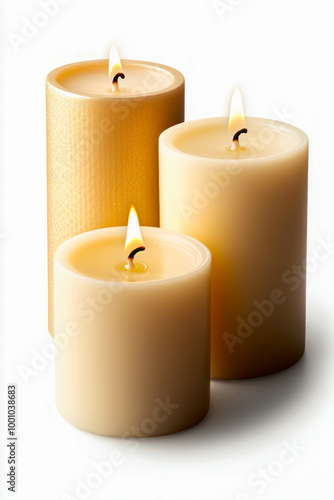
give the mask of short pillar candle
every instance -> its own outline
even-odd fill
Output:
[[[56,405],[62,416],[75,426],[101,435],[146,437],[168,434],[189,428],[202,420],[209,409],[210,367],[210,276],[211,254],[203,244],[188,236],[157,228],[142,227],[142,237],[145,243],[145,252],[131,252],[125,260],[123,250],[127,227],[116,227],[92,231],[71,238],[59,247],[55,255],[55,323],[56,365]]]

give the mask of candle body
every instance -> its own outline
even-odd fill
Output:
[[[118,227],[89,232],[72,238],[64,243],[55,253],[55,342],[57,347],[56,362],[56,404],[61,415],[77,427],[100,434],[114,436],[154,436],[172,433],[191,427],[204,418],[209,406],[210,362],[210,253],[206,247],[192,238],[156,228],[141,228],[147,250],[137,259],[148,265],[146,273],[131,273],[118,270],[118,264],[124,261],[123,252],[126,228]]]
[[[158,137],[163,130],[184,120],[184,80],[182,75],[174,69],[151,63],[124,60],[124,72],[130,76],[118,92],[110,92],[111,83],[108,77],[108,61],[91,61],[64,66],[53,71],[48,75],[46,83],[47,135],[48,228],[49,292],[49,331],[53,335],[53,262],[54,252],[63,241],[77,234],[94,229],[125,224],[130,205],[135,204],[143,224],[157,226],[159,221],[158,180]]]
[[[247,118],[248,135],[239,139],[245,148],[235,152],[230,151],[227,130],[227,119],[198,120],[173,127],[162,134],[160,140],[160,207],[161,227],[172,229],[194,236],[207,245],[212,253],[212,285],[211,374],[213,378],[232,379],[255,377],[277,372],[294,364],[303,355],[305,343],[305,270],[306,248],[308,147],[307,137],[300,130],[278,122],[253,118]]]

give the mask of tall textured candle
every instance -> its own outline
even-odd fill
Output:
[[[308,151],[308,139],[301,130],[283,123],[257,118],[246,118],[246,123],[239,113],[229,122],[228,118],[204,119],[177,125],[162,133],[160,140],[160,203],[161,227],[172,229],[192,235],[207,245],[212,253],[212,319],[211,342],[211,374],[213,378],[243,378],[260,376],[280,371],[294,364],[303,355],[305,342],[305,279],[297,278],[298,268],[305,267],[306,249]]]
[[[55,254],[55,342],[58,349],[56,357],[56,405],[61,414],[74,425],[82,429],[105,435],[146,437],[172,433],[191,427],[204,418],[209,406],[210,370],[210,252],[204,245],[188,236],[156,228],[142,227],[142,234],[145,246],[127,242],[128,260],[123,254],[126,226],[96,230],[76,236],[62,244]]]
[[[46,89],[47,133],[48,225],[49,283],[49,332],[53,333],[53,259],[55,251],[62,242],[75,235],[93,229],[126,224],[126,215],[132,202],[140,212],[143,225],[157,226],[159,222],[158,179],[158,138],[161,131],[184,120],[184,79],[181,73],[167,66],[146,62],[125,60],[108,66],[108,60],[99,60],[71,64],[55,69],[47,76]]]

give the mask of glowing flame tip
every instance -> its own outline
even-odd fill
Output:
[[[241,94],[240,90],[237,86],[233,93],[231,101],[229,121],[228,130],[234,134],[236,132],[241,129],[245,127],[245,121],[243,107],[243,103]]]
[[[122,73],[123,71],[122,66],[116,45],[113,44],[110,49],[109,60],[109,77],[113,77],[118,73]]]
[[[135,208],[131,206],[129,214],[128,222],[126,239],[125,246],[125,253],[128,254],[135,249],[141,246],[144,246],[144,243],[141,234],[138,218]]]

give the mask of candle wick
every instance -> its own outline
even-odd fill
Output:
[[[139,246],[141,247],[138,247],[132,251],[130,253],[128,256],[127,263],[125,266],[125,267],[128,271],[133,269],[135,267],[134,260],[135,255],[139,252],[145,250],[145,247],[143,246]]]
[[[117,73],[113,78],[112,85],[113,83],[113,87],[114,91],[116,89],[118,90],[119,88],[118,83],[118,79],[120,78],[124,79],[125,78],[125,74],[120,72],[121,73]]]
[[[234,150],[236,150],[239,146],[239,137],[242,133],[246,133],[249,131],[245,128],[243,128],[241,129],[235,133],[233,137],[231,149]]]

